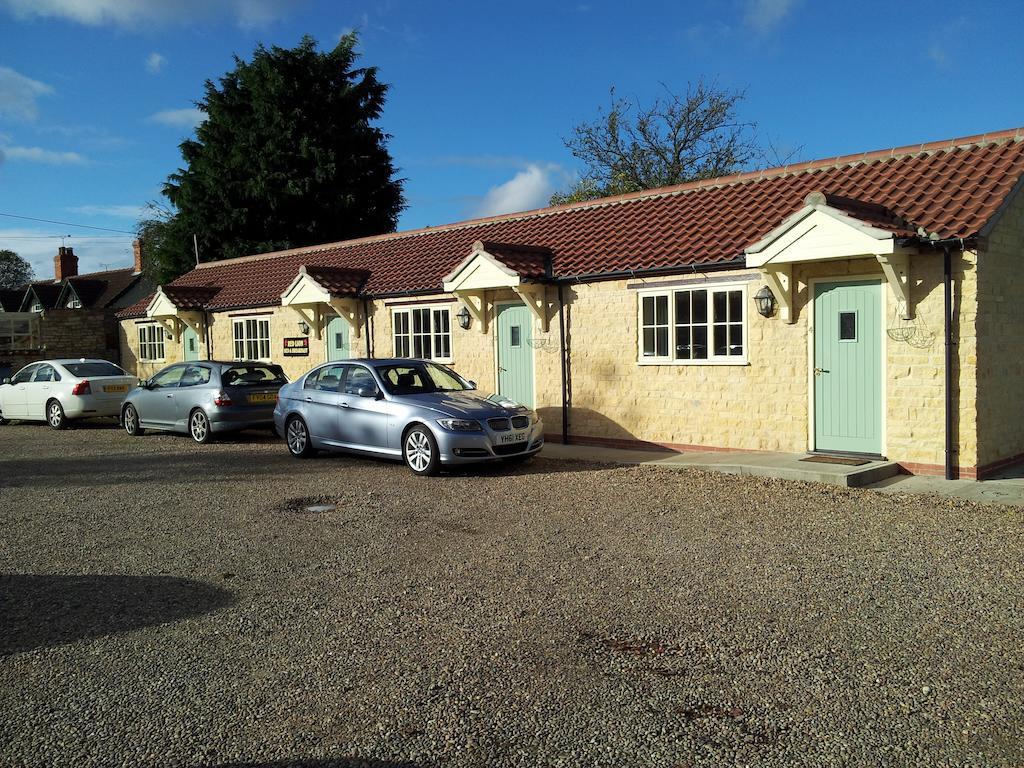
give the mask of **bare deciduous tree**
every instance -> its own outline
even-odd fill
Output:
[[[726,175],[737,171],[765,156],[755,137],[756,124],[737,118],[737,107],[746,95],[741,91],[728,91],[701,80],[688,86],[685,96],[677,95],[662,83],[666,94],[647,106],[617,96],[613,87],[608,111],[601,110],[596,121],[578,125],[564,143],[574,156],[586,163],[588,171],[570,191],[553,195],[551,203],[558,204],[638,191]]]

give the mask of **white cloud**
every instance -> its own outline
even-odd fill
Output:
[[[756,31],[760,33],[767,33],[773,30],[793,9],[799,0],[747,0],[747,7],[745,17],[746,23]]]
[[[147,118],[147,121],[172,126],[193,128],[205,119],[205,113],[196,108],[184,108],[180,109],[170,109],[157,112]]]
[[[147,71],[152,74],[159,74],[163,69],[167,61],[163,55],[157,52],[151,52],[147,58],[145,64]]]
[[[67,210],[74,213],[86,216],[106,216],[136,220],[142,217],[145,210],[145,206],[131,205],[85,205],[81,206],[69,207]]]
[[[30,162],[54,165],[84,165],[88,162],[87,158],[76,152],[67,151],[63,152],[34,147],[4,146],[0,150],[7,160]]]
[[[0,5],[19,19],[44,18],[56,18],[90,26],[112,25],[128,28],[150,25],[186,24],[228,17],[244,28],[263,26],[283,17],[303,0],[175,0],[171,3],[166,0],[0,0]]]
[[[551,195],[558,185],[556,179],[561,182],[567,174],[557,165],[542,166],[537,164],[530,164],[524,169],[518,172],[509,180],[490,189],[477,206],[476,216],[488,216],[521,211],[547,206]]]
[[[11,68],[0,66],[0,117],[5,117],[28,121],[35,120],[38,115],[37,99],[41,96],[52,94],[54,90],[51,86],[22,75]]]
[[[64,244],[73,247],[79,259],[79,273],[85,273],[131,266],[133,262],[131,236],[69,236],[64,239],[60,236],[68,234],[55,224],[48,230],[29,228],[0,228],[0,249],[11,249],[30,262],[37,280],[54,279],[54,258],[58,247]]]

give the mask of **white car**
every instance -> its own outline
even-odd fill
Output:
[[[12,378],[4,379],[0,387],[0,423],[10,420],[25,420],[46,421],[53,429],[64,429],[70,419],[101,417],[119,417],[121,404],[128,391],[137,384],[137,380],[115,364],[102,360],[84,359],[48,360],[31,364],[23,368]]]

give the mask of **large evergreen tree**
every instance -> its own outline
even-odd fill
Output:
[[[204,98],[196,104],[207,117],[196,129],[196,137],[180,144],[185,167],[170,176],[162,191],[173,208],[167,214],[140,222],[140,232],[146,242],[147,270],[162,283],[194,265],[193,238],[195,234],[203,261],[364,236],[392,231],[404,206],[402,187],[386,145],[389,136],[373,124],[381,115],[388,86],[378,80],[376,68],[356,68],[356,35],[349,34],[332,51],[320,52],[311,36],[292,49],[258,47],[250,62],[235,57],[235,67],[216,83],[206,81]]]

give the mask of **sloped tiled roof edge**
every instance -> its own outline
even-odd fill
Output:
[[[672,196],[698,190],[724,187],[760,180],[887,159],[893,159],[1011,141],[1024,141],[1024,126],[1005,130],[957,138],[850,154],[689,182],[682,184],[586,201],[460,221],[446,224],[282,250],[202,263],[195,268],[200,269],[331,250],[476,227],[487,224],[545,217],[583,209],[607,207],[635,201]]]

